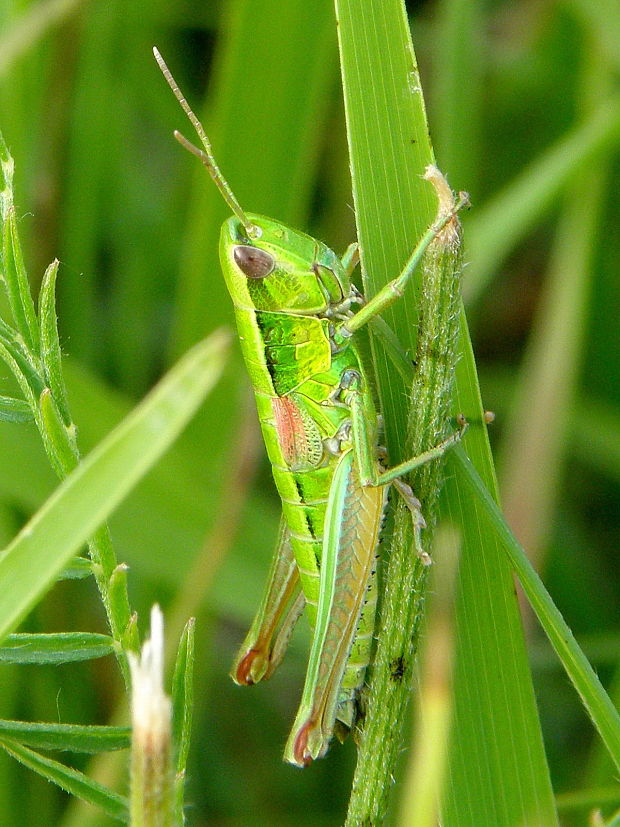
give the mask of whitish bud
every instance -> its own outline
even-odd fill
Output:
[[[171,825],[173,809],[173,775],[171,761],[171,702],[163,687],[163,668],[164,650],[163,615],[156,604],[152,609],[150,638],[144,644],[140,655],[128,654],[132,680],[131,824],[143,827],[154,825]]]

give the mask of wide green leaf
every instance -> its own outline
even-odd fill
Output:
[[[455,709],[448,778],[442,810],[445,825],[474,825],[555,824],[556,817],[510,569],[502,551],[489,532],[482,532],[476,503],[457,476],[451,473],[444,487],[442,512],[462,529],[462,555],[457,592],[457,646],[454,683]],[[433,192],[421,176],[433,156],[429,141],[420,81],[401,0],[343,0],[337,3],[342,67],[357,221],[368,294],[373,294],[398,271],[433,216]],[[461,322],[460,358],[455,366],[457,385],[454,413],[463,412],[471,424],[465,447],[486,484],[494,490],[495,482],[464,314]],[[406,396],[396,372],[380,352],[376,360],[391,461],[403,459],[407,419]],[[389,776],[383,777],[383,791],[371,790],[373,782],[362,765],[354,785],[355,808],[350,814],[351,821],[377,818],[385,804],[376,801],[389,784]],[[417,313],[414,297],[419,288],[419,280],[404,301],[395,304],[388,319],[409,352],[414,354]]]

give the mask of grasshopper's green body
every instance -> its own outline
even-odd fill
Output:
[[[278,545],[261,605],[233,666],[232,677],[238,684],[252,684],[270,676],[280,661],[294,624],[304,609],[313,630],[313,642],[301,703],[285,752],[285,759],[301,767],[325,753],[335,730],[348,731],[355,721],[357,698],[371,654],[376,601],[375,562],[389,485],[396,485],[413,513],[416,550],[425,562],[430,562],[419,541],[424,522],[416,499],[401,477],[416,467],[439,456],[459,437],[462,430],[426,453],[387,471],[379,461],[378,413],[353,334],[400,297],[425,249],[464,201],[443,211],[436,224],[426,232],[399,276],[367,304],[351,284],[350,273],[356,263],[355,244],[341,261],[327,246],[272,219],[244,213],[215,163],[207,137],[158,53],[154,50],[162,71],[198,133],[206,152],[195,148],[176,132],[176,137],[203,161],[235,215],[222,225],[219,260],[234,306],[242,351],[254,390],[261,427],[283,509]]]
[[[336,579],[351,581],[340,595],[339,618],[333,620],[330,667],[340,669],[316,714],[327,717],[322,726],[331,733],[336,715],[348,726],[352,725],[354,693],[362,684],[371,649],[376,595],[371,580],[387,488],[362,486],[354,454],[348,380],[354,379],[358,386],[355,392],[371,443],[377,446],[377,415],[363,367],[351,337],[338,334],[338,319],[350,315],[350,303],[357,298],[344,265],[330,249],[311,238],[264,217],[249,215],[248,220],[261,231],[259,239],[250,239],[243,225],[234,217],[223,224],[220,247],[221,264],[234,305],[242,350],[254,390],[262,431],[283,509],[282,545],[290,544],[296,565],[290,567],[289,600],[294,601],[297,576],[305,599],[306,613],[312,626],[316,626],[320,589],[320,574],[328,504],[342,532],[330,541],[338,548]],[[265,628],[251,631],[232,671],[237,683],[254,683],[273,669],[274,641]],[[263,277],[248,277],[245,257],[259,256],[269,274]],[[281,614],[268,631],[273,635],[277,621],[287,624],[287,604],[281,599],[277,605]],[[336,473],[343,502],[334,501]]]

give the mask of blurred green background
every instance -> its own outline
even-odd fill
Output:
[[[85,452],[111,428],[191,342],[233,319],[217,263],[217,236],[226,211],[204,170],[171,139],[174,127],[192,133],[152,59],[151,46],[156,43],[210,135],[221,167],[243,205],[307,230],[340,251],[355,237],[332,3],[327,0],[220,0],[173,3],[107,0],[2,0],[0,7],[0,127],[15,159],[19,227],[34,288],[50,260],[59,257],[59,318],[72,408]],[[505,512],[605,684],[619,696],[620,582],[617,572],[620,508],[620,218],[618,205],[620,114],[620,7],[614,1],[429,2],[408,4],[437,160],[455,188],[469,190],[474,210],[464,219],[468,263],[464,288],[486,406],[498,415],[492,430]],[[276,531],[279,508],[260,446],[247,380],[236,352],[221,383],[178,444],[117,512],[111,525],[119,559],[130,564],[130,598],[143,619],[156,599],[164,606],[171,636],[190,613],[198,616],[195,726],[187,795],[190,824],[339,824],[344,816],[354,754],[352,744],[333,748],[327,758],[303,773],[280,764],[281,750],[296,707],[304,671],[305,631],[298,632],[290,655],[270,684],[242,691],[227,678],[228,665],[256,606]],[[559,794],[610,785],[613,778],[572,688],[526,610],[524,621],[554,787]],[[0,717],[79,722],[108,722],[122,695],[113,661],[51,669],[2,667]],[[4,545],[55,486],[33,426],[0,425],[0,539]],[[0,824],[108,824],[0,754]],[[92,584],[61,583],[36,611],[27,626],[35,630],[103,629],[103,614]],[[110,779],[115,767],[99,759],[87,769]],[[564,812],[565,824],[584,824],[586,809]],[[0,392],[12,392],[7,370],[0,366]]]

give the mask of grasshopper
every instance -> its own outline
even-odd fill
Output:
[[[431,562],[420,541],[424,522],[419,501],[402,477],[421,465],[440,456],[463,435],[465,422],[444,442],[421,455],[388,469],[380,443],[380,418],[354,333],[371,322],[393,352],[393,334],[378,315],[401,296],[427,247],[467,200],[465,195],[426,231],[399,276],[367,302],[350,281],[359,258],[357,245],[352,244],[341,259],[324,244],[273,219],[244,212],[219,169],[204,129],[190,108],[158,51],[153,49],[158,65],[204,146],[200,150],[175,130],[176,139],[203,162],[233,214],[222,226],[219,249],[222,270],[234,307],[241,348],[253,388],[263,437],[282,504],[282,516],[276,550],[258,612],[234,662],[231,675],[236,684],[250,685],[270,677],[280,662],[297,619],[304,611],[314,632],[301,703],[283,755],[286,761],[302,767],[326,753],[333,733],[342,738],[355,724],[359,694],[371,656],[377,599],[376,560],[389,486],[395,486],[412,513],[415,550],[425,564]]]

